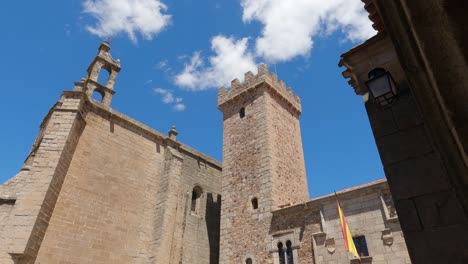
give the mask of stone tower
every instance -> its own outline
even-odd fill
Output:
[[[277,209],[306,201],[308,194],[299,119],[301,112],[301,105],[299,97],[286,87],[284,81],[278,81],[276,74],[270,73],[265,65],[259,65],[257,76],[248,71],[242,83],[236,79],[232,81],[230,91],[223,87],[219,90],[218,107],[223,113],[223,168],[220,253],[220,264],[244,263],[250,258],[255,263],[273,263],[271,255],[267,249],[271,243],[271,237],[269,233],[271,220],[271,212]]]
[[[101,102],[105,105],[109,106],[111,102],[113,96],[115,92],[113,87],[115,83],[116,78],[121,69],[119,60],[114,60],[109,52],[110,48],[109,43],[105,41],[100,45],[98,49],[99,51],[95,58],[91,63],[87,70],[88,74],[81,82],[75,84],[74,91],[84,91],[90,98],[95,91],[100,94],[102,99]],[[104,68],[109,74],[109,76],[105,83],[99,83],[98,80],[100,73]]]

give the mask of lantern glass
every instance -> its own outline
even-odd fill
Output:
[[[382,107],[391,104],[396,98],[397,92],[397,88],[395,83],[390,73],[380,68],[377,69],[375,69],[369,73],[369,79],[366,83],[366,85],[377,103],[379,103]]]
[[[390,84],[388,80],[388,76],[385,74],[374,78],[366,82],[367,85],[374,98],[376,98],[384,95],[390,92],[391,92],[391,88]]]

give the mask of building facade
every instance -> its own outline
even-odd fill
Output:
[[[178,141],[175,127],[164,135],[111,108],[115,80],[120,70],[120,62],[111,58],[109,44],[104,41],[88,70],[88,74],[69,91],[65,91],[42,122],[38,136],[20,172],[0,187],[0,264],[27,263],[159,263],[163,264],[246,263],[353,263],[357,261],[344,248],[335,197],[331,195],[309,200],[299,121],[302,106],[299,97],[263,65],[259,66],[257,75],[247,72],[243,81],[234,80],[230,89],[220,88],[217,107],[223,112],[223,164]],[[406,247],[386,181],[379,181],[337,192],[364,263],[410,263]],[[97,81],[101,70],[109,71],[109,79],[105,84]],[[102,96],[101,102],[92,99],[95,92]]]
[[[343,237],[336,204],[336,197],[332,195],[309,200],[307,186],[299,121],[301,110],[301,103],[298,96],[263,65],[259,65],[257,76],[250,72],[246,73],[243,83],[236,79],[232,81],[230,90],[219,88],[218,107],[223,113],[223,168],[220,245],[220,264],[249,263],[268,263],[275,264],[298,263],[360,263],[345,251]],[[361,186],[338,192],[344,210],[359,251],[363,255],[361,262],[366,263],[410,263],[409,257],[386,181],[382,180]]]
[[[468,8],[468,2],[461,0],[398,0],[392,1],[362,0],[379,34],[342,55],[340,65],[346,67],[343,76],[349,80],[357,95],[362,96],[395,204],[413,263],[468,263],[468,214],[468,76],[468,18],[463,11]],[[383,96],[369,88],[369,82],[383,80],[386,76],[391,77],[395,89]],[[371,76],[375,69],[385,73],[378,78]],[[381,97],[390,103],[382,106]]]
[[[77,83],[72,91],[65,91],[58,102],[53,106],[42,123],[39,134],[23,167],[17,175],[0,187],[0,241],[0,263],[214,263],[218,260],[221,169],[219,162],[177,141],[177,132],[173,128],[166,136],[110,108],[115,78],[121,64],[110,57],[108,43],[102,43],[98,54],[88,70],[88,77]],[[99,84],[96,80],[101,69],[110,71],[109,80],[106,84]],[[91,96],[95,91],[103,95],[102,102],[94,101]]]

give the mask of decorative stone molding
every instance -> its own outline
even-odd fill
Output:
[[[342,72],[342,76],[346,79],[348,79],[349,77],[348,83],[354,90],[356,94],[361,95],[368,91],[364,89],[364,90],[359,86],[358,79],[355,73],[353,73],[353,69],[351,65],[346,62],[344,58],[341,58],[339,65],[340,67],[345,66],[346,68],[346,70]]]
[[[391,246],[392,245],[394,240],[392,232],[390,228],[389,228],[382,230],[382,238],[383,244],[387,246]]]
[[[336,249],[336,245],[335,240],[334,238],[328,238],[330,239],[326,239],[325,243],[325,247],[326,247],[329,254],[333,254],[334,253]]]
[[[168,137],[173,140],[176,141],[177,141],[177,137],[178,133],[175,126],[172,126],[171,130],[168,133]]]
[[[398,215],[397,215],[395,207],[394,207],[392,199],[390,195],[381,193],[380,196],[380,198],[386,222],[391,222],[398,221]]]
[[[294,229],[284,230],[276,232],[271,235],[270,252],[278,252],[278,248],[277,247],[278,243],[282,242],[285,246],[288,240],[291,241],[293,249],[297,249],[301,247],[300,241],[299,236],[300,238],[300,228],[296,228]]]
[[[372,263],[372,259],[374,259],[370,256],[365,256],[361,257],[359,258],[361,259],[355,258],[350,259],[350,263],[352,264],[365,263]]]
[[[295,261],[295,262],[299,263],[298,254],[298,250],[301,246],[299,236],[300,238],[300,228],[294,228],[296,229],[291,229],[287,230],[279,231],[272,234],[270,246],[270,253],[272,253],[273,257],[273,264],[280,264],[279,260],[278,251],[278,246],[277,246],[280,242],[284,244],[285,246],[287,241],[291,241],[291,247],[293,250],[293,257]]]

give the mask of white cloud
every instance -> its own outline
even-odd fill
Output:
[[[154,93],[163,95],[167,93],[168,92],[169,92],[168,90],[161,88],[154,88],[153,91]]]
[[[159,0],[86,0],[83,4],[83,12],[89,14],[98,21],[92,26],[89,25],[85,28],[91,33],[103,38],[111,37],[121,33],[126,33],[132,42],[137,42],[137,32],[145,39],[150,40],[170,23],[171,16],[162,12],[167,11],[167,6]]]
[[[167,67],[168,65],[168,60],[166,59],[167,60],[162,60],[157,63],[155,67],[158,69],[163,69]]]
[[[162,102],[166,104],[171,104],[173,109],[178,112],[184,111],[186,109],[186,105],[183,102],[183,98],[179,97],[174,97],[174,96],[173,92],[167,89],[161,88],[154,88],[153,91],[154,93],[162,96]]]
[[[217,35],[211,41],[211,48],[215,55],[208,58],[209,65],[205,65],[204,59],[201,56],[200,52],[195,52],[187,64],[182,72],[175,76],[175,83],[180,86],[190,90],[205,90],[211,88],[216,88],[222,85],[229,86],[231,80],[237,77],[243,76],[246,71],[255,71],[256,67],[254,55],[248,49],[248,38],[237,40],[232,37],[228,37],[221,35]]]
[[[172,103],[174,102],[174,98],[172,93],[168,92],[169,93],[166,93],[163,97],[162,101],[167,104]]]
[[[186,109],[186,105],[181,103],[178,103],[174,105],[173,108],[174,110],[180,112],[185,110]]]
[[[241,4],[243,8],[243,22],[249,22],[255,20],[261,22],[264,26],[260,37],[256,39],[256,54],[271,62],[277,62],[286,61],[298,56],[307,56],[311,51],[313,44],[313,38],[322,32],[331,33],[338,29],[342,30],[346,35],[346,40],[356,41],[367,39],[376,33],[372,28],[362,2],[358,0],[297,0],[293,1],[275,0],[242,0]]]
[[[194,53],[181,73],[175,75],[174,82],[183,88],[195,91],[218,87],[222,85],[229,86],[232,79],[242,77],[246,71],[255,71],[256,61],[263,60],[272,63],[288,61],[298,56],[308,56],[313,48],[313,38],[319,35],[327,35],[341,29],[345,36],[343,40],[356,41],[365,40],[376,33],[372,28],[362,2],[358,0],[296,0],[292,1],[276,0],[241,0],[243,11],[243,21],[248,22],[256,20],[263,24],[262,34],[255,40],[255,50],[248,46],[249,38],[236,39],[220,35],[215,36],[211,41],[211,49],[214,55],[204,59],[199,51]]]

